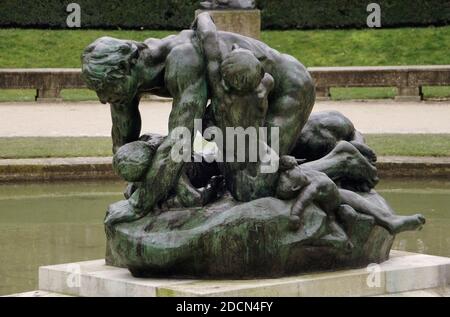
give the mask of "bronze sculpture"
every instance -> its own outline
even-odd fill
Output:
[[[114,165],[119,175],[130,183],[124,196],[128,199],[109,206],[105,222],[108,244],[107,262],[111,264],[128,267],[135,276],[171,275],[233,277],[276,276],[307,271],[359,266],[387,260],[395,234],[403,231],[420,229],[426,220],[420,215],[408,217],[397,216],[384,200],[373,189],[378,181],[375,164],[376,156],[347,118],[335,112],[310,115],[315,101],[314,83],[305,67],[292,57],[278,52],[259,41],[235,34],[217,31],[209,14],[201,13],[190,29],[161,40],[150,39],[142,43],[103,37],[87,47],[83,54],[83,76],[90,88],[95,90],[103,103],[111,103]],[[148,92],[173,98],[173,106],[169,121],[169,135],[165,137],[152,135],[140,136],[140,116],[138,107],[141,94]],[[202,130],[218,147],[215,160],[211,161],[199,154],[190,152],[196,132],[195,120],[202,122]],[[244,133],[244,146],[235,147],[236,134],[221,140],[212,130],[223,132],[239,127]],[[179,154],[190,161],[174,159],[173,155],[180,142],[189,143]],[[179,136],[180,128],[189,136],[181,140]],[[255,151],[262,155],[252,157]]]

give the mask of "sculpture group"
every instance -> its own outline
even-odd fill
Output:
[[[398,216],[374,189],[378,181],[375,154],[365,143],[363,137],[348,119],[338,112],[311,113],[315,100],[314,83],[306,68],[292,56],[283,54],[256,40],[232,33],[218,31],[208,13],[201,13],[189,29],[163,39],[148,39],[142,43],[105,37],[99,39],[86,48],[82,57],[82,73],[88,87],[96,91],[101,102],[111,104],[114,169],[128,184],[124,200],[110,206],[104,219],[108,243],[107,263],[126,267],[136,276],[254,277],[265,276],[278,276],[309,271],[354,267],[386,261],[395,235],[403,231],[420,229],[426,221],[421,215]],[[209,133],[209,141],[217,144],[216,160],[212,161],[193,151],[190,162],[173,159],[174,150],[181,141],[176,131],[181,127],[191,132],[191,143],[196,135],[195,120],[201,120],[203,131],[225,131],[229,128],[255,128],[259,142],[239,147],[228,139],[220,141],[215,133]],[[141,96],[146,93],[173,98],[173,105],[169,121],[169,135],[141,134],[141,120],[138,107]],[[278,169],[268,173],[265,167],[275,162]],[[253,150],[262,153],[257,160],[249,159]],[[265,128],[268,132],[263,139],[260,134]],[[244,159],[238,160],[244,150]]]

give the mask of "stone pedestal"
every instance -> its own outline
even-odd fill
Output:
[[[316,101],[327,101],[331,100],[331,97],[330,88],[326,87],[316,87]]]
[[[104,260],[92,261],[43,267],[39,271],[39,287],[43,294],[62,294],[76,296],[122,296],[129,297],[136,296],[155,297],[184,296],[188,297],[209,296],[229,296],[233,297],[244,296],[248,297],[283,296],[295,297],[310,296],[392,296],[414,294],[424,294],[442,296],[448,296],[448,286],[450,282],[450,258],[439,257],[398,251],[391,251],[391,259],[379,265],[371,265],[366,268],[300,275],[274,279],[234,280],[201,280],[195,279],[133,278],[128,270],[105,265]]]
[[[231,32],[254,38],[259,40],[261,32],[261,14],[260,10],[197,10],[195,14],[198,15],[203,12],[209,12],[213,19],[218,29],[221,31]]]
[[[397,90],[397,94],[395,98],[396,101],[414,102],[423,100],[423,96],[422,87],[398,87]]]
[[[62,102],[62,98],[60,94],[62,89],[58,88],[38,88],[36,92],[35,100],[38,102],[43,102],[41,103],[48,102]]]

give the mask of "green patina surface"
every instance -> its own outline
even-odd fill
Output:
[[[238,204],[230,198],[225,198],[220,201],[203,209],[171,211],[158,215],[149,215],[139,221],[121,224],[107,228],[108,242],[113,251],[111,261],[118,261],[129,268],[137,276],[191,276],[238,277],[279,276],[292,273],[346,266],[350,267],[386,260],[393,238],[386,230],[373,225],[373,221],[358,220],[347,222],[350,237],[355,247],[351,253],[321,246],[320,239],[327,234],[329,224],[324,213],[313,206],[306,211],[304,217],[304,227],[299,232],[292,232],[288,229],[290,210],[292,202],[285,202],[272,198],[263,199],[244,204]],[[371,200],[386,204],[377,196],[372,196]]]
[[[190,29],[170,37],[139,42],[108,37],[101,37],[86,47],[82,54],[82,77],[89,89],[95,90],[102,104],[109,103],[112,117],[112,138],[115,169],[122,178],[130,183],[125,192],[126,200],[110,205],[104,222],[107,238],[107,264],[127,267],[134,276],[181,276],[227,278],[244,278],[278,276],[303,272],[362,266],[387,260],[395,235],[401,232],[420,230],[425,223],[423,215],[397,216],[385,201],[373,190],[379,181],[375,164],[376,155],[348,118],[335,110],[311,114],[315,99],[314,81],[305,66],[293,57],[276,51],[264,43],[235,33],[219,31],[209,13],[203,12],[196,17]],[[159,96],[173,98],[168,137],[141,134],[140,96],[150,91]],[[192,144],[199,120],[228,133],[226,139],[219,140],[214,132],[214,141],[219,147],[218,156],[227,155],[223,160],[217,158],[212,162],[192,162]],[[269,130],[269,138],[258,137],[263,127]],[[235,132],[231,142],[229,127],[244,127]],[[258,158],[251,158],[251,153],[258,153]]]

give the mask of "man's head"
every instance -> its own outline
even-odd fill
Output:
[[[109,37],[102,37],[91,44],[85,49],[82,55],[82,76],[89,88],[96,91],[102,103],[108,102],[113,103],[125,99],[133,98],[137,90],[137,84],[132,75],[132,67],[136,64],[139,52],[138,43],[116,39]]]
[[[264,77],[265,72],[261,63],[251,51],[236,47],[225,57],[221,65],[221,72],[225,85],[230,88],[239,93],[248,93],[254,91],[259,85]]]
[[[114,156],[113,161],[113,167],[116,173],[125,180],[129,182],[137,182],[143,179],[151,164],[155,152],[151,144],[143,141],[137,141],[135,142],[129,143],[121,147]]]

